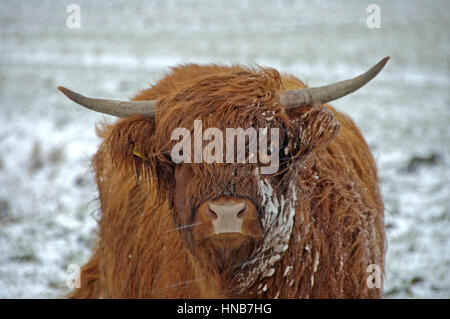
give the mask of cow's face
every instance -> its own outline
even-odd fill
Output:
[[[279,104],[277,92],[280,88],[278,73],[274,71],[260,74],[240,73],[230,77],[229,73],[222,78],[206,79],[159,102],[161,110],[155,120],[144,117],[135,117],[119,122],[113,129],[108,144],[115,147],[111,158],[123,164],[134,150],[133,159],[128,160],[134,170],[148,172],[148,177],[156,179],[161,198],[167,198],[173,212],[173,218],[187,247],[200,262],[221,272],[230,271],[264,254],[269,255],[275,251],[279,253],[286,250],[292,228],[295,209],[298,164],[328,144],[337,134],[339,126],[333,114],[320,106],[306,106],[289,113]],[[230,129],[242,129],[234,137],[227,141]],[[185,139],[190,139],[183,149],[179,147],[182,134]],[[207,134],[212,128],[216,139]],[[256,134],[256,139],[249,136],[252,129]],[[215,149],[210,142],[219,139]],[[230,140],[234,149],[227,147]]]
[[[299,136],[299,125],[292,122],[285,112],[268,111],[266,107],[256,106],[249,112],[241,115],[238,109],[230,112],[234,116],[221,118],[221,112],[214,112],[202,120],[204,132],[213,127],[219,129],[225,139],[231,129],[242,128],[242,132],[250,132],[248,128],[253,128],[255,132],[270,132],[265,136],[267,140],[262,151],[260,145],[256,145],[256,153],[252,152],[252,140],[248,137],[245,144],[239,144],[236,136],[233,154],[234,163],[226,163],[229,148],[223,143],[224,149],[221,162],[180,163],[174,166],[174,183],[170,196],[176,222],[190,250],[201,262],[208,264],[212,262],[220,272],[232,269],[249,260],[271,231],[267,219],[267,214],[273,214],[278,212],[267,212],[268,196],[272,197],[270,201],[281,203],[283,195],[286,199],[289,183],[295,179],[296,171],[291,159],[299,144],[293,136]],[[244,160],[239,160],[240,151],[245,153]],[[269,134],[277,129],[278,134]],[[190,149],[195,152],[193,144]],[[261,174],[265,171],[271,174]],[[281,211],[283,207],[276,207]],[[196,120],[192,117],[192,123]]]

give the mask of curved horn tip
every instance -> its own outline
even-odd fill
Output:
[[[87,99],[89,99],[80,94],[73,91],[62,86],[58,86],[57,88],[68,98],[76,103],[81,105],[86,106],[82,100]]]
[[[382,59],[374,66],[367,72],[373,71],[375,72],[368,82],[380,72],[384,67],[390,58],[390,56],[387,56]]]
[[[304,105],[311,104],[316,101],[323,103],[327,103],[342,97],[358,90],[372,80],[384,67],[387,62],[390,58],[390,56],[386,56],[366,72],[351,79],[333,83],[325,86],[312,88],[307,88],[282,92],[280,95],[280,102],[286,109],[297,108]]]
[[[91,110],[102,113],[119,117],[126,118],[130,116],[139,114],[154,117],[155,113],[155,106],[158,101],[156,100],[132,101],[123,101],[91,98],[89,98],[61,86],[56,87],[68,98],[74,102]]]
[[[74,93],[72,91],[62,86],[58,86],[57,89],[62,92],[62,93],[68,97],[69,94],[70,96],[70,93]]]
[[[382,64],[383,66],[387,63],[390,58],[390,56],[387,56],[385,57],[381,60],[380,60],[379,64]]]

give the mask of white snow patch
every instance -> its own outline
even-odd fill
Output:
[[[274,268],[270,268],[267,270],[266,271],[263,276],[263,278],[268,277],[270,277],[274,275],[275,274],[275,270]]]
[[[249,273],[240,275],[240,286],[243,288],[249,287],[261,274],[264,278],[267,274],[271,274],[275,263],[279,261],[283,252],[288,249],[288,244],[292,231],[295,213],[296,190],[294,178],[289,185],[289,198],[285,199],[284,195],[280,195],[280,200],[277,196],[268,180],[260,177],[258,168],[255,168],[254,175],[258,180],[258,193],[261,199],[261,206],[264,210],[264,215],[262,219],[262,224],[264,231],[264,238],[262,243],[249,263],[251,265]]]
[[[293,267],[294,266],[287,266],[283,275],[283,277],[284,277],[288,276],[291,271],[292,271]]]

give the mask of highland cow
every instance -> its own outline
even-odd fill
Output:
[[[356,78],[310,89],[301,80],[269,68],[189,64],[177,67],[155,85],[139,93],[130,101],[116,101],[88,98],[64,88],[58,87],[70,99],[93,110],[123,118],[110,125],[103,124],[97,131],[103,141],[93,160],[101,211],[98,236],[91,258],[81,269],[81,288],[74,289],[68,297],[77,298],[382,298],[382,286],[368,285],[369,267],[376,264],[383,273],[385,247],[384,212],[375,163],[367,144],[353,121],[326,103],[355,91],[374,78],[387,62],[387,58]],[[215,128],[225,132],[227,128],[278,128],[279,138],[266,153],[279,152],[279,167],[275,173],[262,175],[263,161],[176,163],[171,159],[171,152],[176,142],[170,135],[178,128],[185,128],[193,133],[195,120],[202,120],[203,129]]]

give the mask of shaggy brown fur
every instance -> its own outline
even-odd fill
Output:
[[[99,233],[92,257],[82,269],[81,286],[69,295],[74,298],[373,298],[382,296],[382,289],[367,287],[367,265],[376,264],[383,270],[385,247],[383,207],[374,160],[364,139],[352,120],[328,105],[315,105],[288,112],[279,106],[277,92],[306,87],[301,81],[291,76],[281,76],[276,70],[240,67],[184,65],[175,68],[158,83],[136,95],[135,100],[160,99],[155,120],[140,115],[118,121],[112,125],[104,125],[98,130],[103,142],[93,160],[102,214],[99,224]],[[194,119],[201,119],[204,127],[279,127],[283,146],[289,145],[289,156],[281,159],[280,172],[271,176],[255,177],[256,164],[175,164],[170,160],[171,133],[177,126],[192,129]],[[196,209],[206,200],[228,195],[253,201],[263,218],[265,210],[258,188],[264,180],[271,184],[278,199],[296,196],[292,230],[285,250],[270,246],[263,252],[257,252],[264,238],[269,237],[273,229],[264,229],[262,240],[226,238],[208,241],[203,238],[204,225],[196,225]],[[271,270],[261,264],[274,256]],[[144,158],[132,154],[135,146]],[[273,118],[267,119],[266,111],[273,111]],[[289,187],[293,180],[295,195]]]

